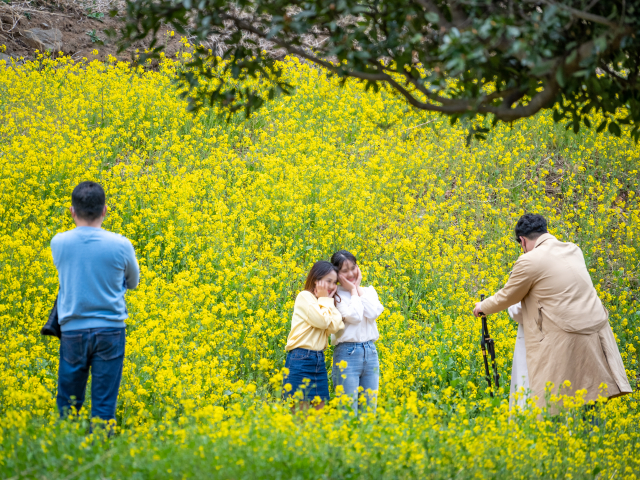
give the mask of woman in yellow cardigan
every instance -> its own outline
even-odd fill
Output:
[[[294,307],[291,330],[289,334],[286,349],[288,353],[285,366],[289,370],[283,381],[284,399],[292,397],[300,399],[302,408],[307,407],[310,401],[318,409],[323,407],[325,402],[329,400],[328,377],[325,362],[324,351],[328,344],[328,336],[344,328],[341,314],[336,308],[334,299],[337,289],[337,269],[328,261],[319,261],[314,264],[307,277],[304,290],[298,294]]]

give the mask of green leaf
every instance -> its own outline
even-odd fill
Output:
[[[565,81],[564,70],[562,66],[559,66],[556,71],[556,79],[560,87],[564,88],[566,83]]]
[[[593,107],[593,104],[590,102],[588,103],[582,107],[581,112],[581,114],[586,115],[584,114],[589,114],[589,113]]]
[[[607,46],[607,41],[605,36],[600,36],[594,40],[594,45],[596,52],[596,54],[600,54],[605,51],[605,50]]]
[[[425,13],[425,18],[428,22],[436,24],[440,23],[439,22],[439,17],[436,13],[432,12],[429,12]]]
[[[544,14],[543,21],[545,23],[552,23],[553,17],[554,17],[556,13],[558,8],[553,4],[550,5],[543,9]]]
[[[611,122],[608,127],[609,132],[617,137],[620,137],[621,135],[621,130],[619,126],[615,122]]]
[[[566,59],[565,62],[565,64],[569,64],[574,62],[577,57],[577,50],[573,50]]]
[[[596,131],[597,133],[601,133],[606,128],[608,120],[606,119],[601,122],[601,123],[598,127]]]
[[[513,26],[507,26],[507,34],[511,37],[515,38],[519,37],[521,32],[520,31],[519,29]]]
[[[97,12],[91,11],[91,9],[90,8],[88,14],[87,12],[87,17],[101,21],[103,20],[101,20],[104,16],[105,15],[101,12]]]

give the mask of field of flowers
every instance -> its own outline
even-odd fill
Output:
[[[156,72],[121,63],[60,59],[0,67],[0,434],[0,476],[4,478],[448,478],[640,478],[640,365],[640,221],[639,152],[632,140],[587,131],[574,136],[546,114],[498,128],[484,141],[465,146],[466,127],[433,114],[413,111],[388,91],[370,92],[350,81],[342,88],[323,71],[289,58],[281,63],[296,93],[275,99],[246,120],[235,115],[228,123],[218,110],[189,114],[172,81],[178,63],[166,61]],[[596,286],[607,306],[634,394],[599,405],[596,428],[585,422],[580,409],[571,407],[554,419],[535,407],[509,414],[507,401],[516,326],[505,313],[489,317],[503,385],[493,400],[487,391],[479,345],[479,321],[470,314],[481,293],[492,294],[504,283],[520,249],[511,239],[514,222],[524,212],[544,213],[555,236],[581,245]],[[48,243],[54,234],[74,227],[68,212],[71,191],[79,181],[91,179],[104,184],[109,210],[104,227],[131,238],[141,265],[141,285],[126,296],[129,309],[126,358],[117,414],[118,435],[106,440],[100,430],[88,436],[86,419],[59,423],[55,406],[58,341],[38,334],[57,292],[57,278]],[[378,415],[355,418],[336,408],[294,416],[278,399],[292,306],[310,265],[344,247],[360,259],[365,284],[375,285],[386,308],[380,320],[381,398]]]

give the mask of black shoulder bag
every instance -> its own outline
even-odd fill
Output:
[[[58,296],[57,296],[52,309],[50,313],[47,321],[40,331],[42,335],[54,336],[60,338],[61,336],[61,331],[60,326],[58,321],[58,317],[57,304]]]

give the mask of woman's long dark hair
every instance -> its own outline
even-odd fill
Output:
[[[337,274],[338,270],[331,262],[322,260],[315,263],[310,270],[306,279],[304,289],[314,294],[315,287],[317,282],[333,271]],[[340,303],[340,298],[336,292],[335,296]]]
[[[342,267],[345,261],[350,261],[357,265],[357,261],[355,256],[347,250],[339,250],[333,254],[331,258],[331,263],[337,268],[338,272]]]

